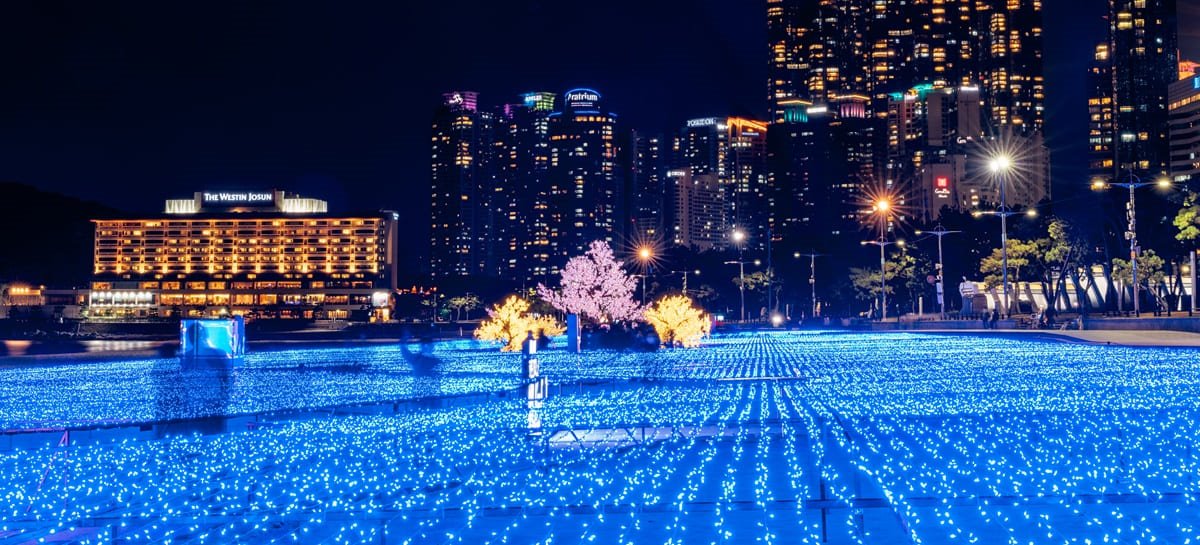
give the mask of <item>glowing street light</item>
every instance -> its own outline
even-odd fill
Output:
[[[745,262],[742,257],[743,243],[747,237],[745,232],[740,229],[734,229],[731,234],[731,238],[738,248],[738,261],[726,261],[725,264],[738,264],[739,268],[740,319],[743,322],[745,322],[745,295],[744,266]]]
[[[644,245],[639,247],[637,253],[637,257],[643,269],[643,274],[635,275],[640,277],[642,286],[642,306],[646,304],[647,289],[646,284],[646,280],[647,274],[645,274],[647,268],[652,262],[654,255],[653,249],[650,246]]]
[[[989,168],[993,174],[1005,174],[1012,169],[1013,165],[1012,159],[1009,155],[998,155],[990,159],[988,164]]]
[[[939,224],[931,231],[916,231],[916,235],[927,234],[937,236],[938,240],[938,258],[936,283],[936,291],[940,310],[941,318],[945,319],[944,275],[944,268],[942,239],[945,235],[959,233],[963,231],[955,231],[947,230]]]
[[[687,297],[688,285],[688,275],[695,275],[699,276],[702,272],[698,269],[693,270],[671,271],[670,274],[680,274],[683,276],[682,291],[683,295]]]
[[[1004,316],[1008,316],[1011,309],[1009,294],[1008,272],[1007,231],[1007,218],[1012,215],[1017,214],[1008,207],[1006,197],[1006,188],[1009,182],[1009,177],[1015,166],[1012,157],[1006,154],[999,154],[991,157],[987,163],[988,169],[999,182],[1000,194],[1000,205],[998,209],[987,214],[1000,216],[1001,220],[1002,285],[1002,289],[1004,309]],[[972,214],[978,217],[984,214],[982,211]]]
[[[887,302],[886,293],[886,268],[885,247],[891,244],[896,244],[903,247],[903,241],[899,241],[891,242],[886,240],[886,235],[887,225],[891,208],[891,201],[885,198],[875,200],[872,207],[872,211],[879,216],[880,228],[880,234],[878,240],[874,241],[863,241],[861,245],[878,245],[880,250],[880,270],[881,322],[886,321]]]
[[[1129,174],[1129,182],[1107,182],[1101,178],[1093,181],[1092,186],[1093,190],[1103,190],[1112,186],[1128,188],[1127,219],[1128,223],[1125,237],[1130,241],[1130,253],[1131,273],[1133,289],[1134,316],[1140,315],[1140,291],[1137,259],[1140,253],[1140,248],[1137,241],[1136,206],[1135,189],[1153,185],[1161,189],[1170,189],[1173,185],[1169,178],[1161,177],[1153,182],[1144,182],[1134,174],[1131,166]]]

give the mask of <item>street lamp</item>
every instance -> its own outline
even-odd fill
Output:
[[[816,283],[815,268],[815,258],[825,256],[825,254],[809,253],[803,253],[797,252],[793,254],[795,258],[808,257],[810,260],[810,276],[809,280],[812,306],[812,312],[811,316],[815,318],[818,314],[817,299],[815,288]]]
[[[636,276],[641,276],[642,290],[642,305],[645,306],[646,300],[646,279],[647,275],[645,273],[653,257],[653,250],[648,246],[641,246],[638,250],[637,257],[641,264],[644,273]]]
[[[886,270],[885,266],[886,262],[883,256],[886,246],[895,244],[900,247],[906,246],[904,240],[890,241],[881,238],[880,240],[870,241],[862,241],[860,245],[876,245],[880,247],[881,260],[880,264],[881,278],[881,322],[886,320]]]
[[[684,296],[688,295],[687,294],[688,286],[688,278],[689,274],[700,275],[702,272],[698,269],[693,270],[671,271],[670,274],[682,274],[683,278],[682,291]]]
[[[998,209],[990,213],[990,215],[998,215],[1001,219],[1002,286],[1003,302],[1005,308],[1004,316],[1008,317],[1011,307],[1009,295],[1008,273],[1007,230],[1007,218],[1015,213],[1008,207],[1006,197],[1006,188],[1008,184],[1008,177],[1014,166],[1011,156],[1000,154],[992,157],[988,162],[988,169],[999,182],[1000,192],[1000,205]]]
[[[962,231],[947,231],[939,224],[931,231],[915,231],[916,235],[927,234],[937,236],[938,242],[937,284],[936,288],[940,310],[941,318],[945,320],[944,274],[943,248],[942,239],[945,235],[959,233]]]
[[[740,310],[741,322],[745,323],[745,302],[744,261],[742,258],[743,243],[746,238],[745,232],[739,229],[735,229],[731,234],[731,238],[738,249],[738,261],[726,261],[725,264],[738,264],[739,268],[739,284]]]
[[[881,294],[881,322],[886,320],[886,308],[887,304],[886,293],[886,266],[885,249],[887,245],[894,244],[903,244],[899,242],[890,242],[886,240],[886,233],[889,214],[891,207],[891,203],[887,198],[877,200],[872,207],[872,212],[879,216],[880,226],[880,230],[879,239],[875,241],[862,241],[863,245],[873,244],[879,246],[880,250]]]
[[[1136,206],[1135,190],[1139,188],[1153,185],[1161,189],[1166,189],[1172,187],[1171,181],[1167,178],[1163,177],[1153,182],[1144,182],[1134,174],[1131,166],[1129,173],[1129,182],[1106,182],[1102,179],[1093,180],[1092,185],[1093,190],[1103,190],[1110,186],[1128,188],[1127,219],[1128,223],[1125,238],[1130,242],[1130,257],[1133,294],[1134,316],[1140,316],[1140,290],[1137,259],[1140,253],[1140,248],[1137,241]]]

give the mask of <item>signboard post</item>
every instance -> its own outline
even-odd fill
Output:
[[[578,314],[571,314],[567,316],[567,348],[569,352],[577,353],[581,350],[580,341],[580,322]]]

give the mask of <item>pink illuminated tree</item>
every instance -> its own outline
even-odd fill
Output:
[[[600,324],[625,321],[640,320],[643,309],[635,301],[633,295],[636,288],[636,279],[628,274],[614,257],[613,251],[606,242],[597,240],[591,243],[589,249],[584,255],[575,257],[569,260],[562,272],[561,289],[553,290],[540,283],[537,288],[539,296],[558,310],[568,314],[578,314],[586,319]]]

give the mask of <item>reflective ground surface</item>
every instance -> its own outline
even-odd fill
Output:
[[[525,388],[516,379],[521,357],[466,343],[279,351],[252,355],[239,366],[182,366],[175,359],[23,366],[0,369],[0,474],[0,544],[48,541],[63,543],[1083,543],[1190,543],[1200,525],[1200,352],[1190,349],[1117,348],[989,337],[892,334],[782,333],[716,337],[703,349],[645,354],[547,352],[540,355],[547,391]]]

